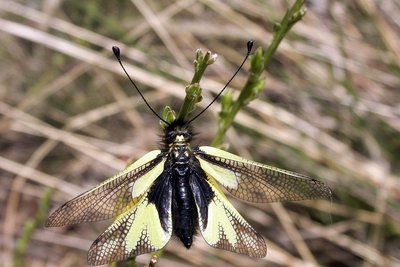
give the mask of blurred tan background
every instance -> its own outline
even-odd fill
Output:
[[[223,86],[240,63],[245,53],[246,40],[253,39],[256,47],[266,47],[271,38],[274,23],[280,21],[293,1],[224,1],[220,0],[136,1],[3,1],[0,5],[0,220],[1,266],[24,266],[45,266],[86,266],[86,253],[93,240],[105,230],[110,222],[83,224],[71,227],[44,229],[43,220],[51,210],[122,169],[130,159],[136,159],[149,150],[157,148],[161,131],[158,120],[146,107],[117,64],[111,53],[111,46],[120,45],[126,66],[150,103],[159,113],[167,104],[177,109],[183,101],[185,85],[190,82],[196,49],[201,48],[219,54],[218,61],[208,68],[201,83],[205,97],[199,108],[204,107]],[[288,34],[265,72],[266,85],[259,98],[241,111],[225,139],[225,148],[241,156],[271,165],[317,177],[328,184],[335,192],[332,200],[307,201],[292,203],[253,205],[232,199],[233,203],[247,220],[266,238],[269,250],[266,258],[258,259],[211,248],[199,236],[189,252],[176,239],[169,242],[157,266],[400,266],[400,10],[400,2],[393,0],[315,1],[307,1],[307,14]],[[221,105],[217,103],[193,124],[198,133],[198,144],[208,145],[217,129],[217,115]],[[230,86],[234,89],[240,89],[246,78],[248,63]],[[138,257],[139,267],[149,263],[149,254]],[[50,199],[42,200],[54,186],[56,190]]]

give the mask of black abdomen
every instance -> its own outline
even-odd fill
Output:
[[[172,225],[175,235],[179,238],[186,248],[190,248],[193,242],[193,237],[199,225],[199,218],[201,218],[201,224],[204,229],[207,225],[208,215],[208,206],[213,196],[212,189],[208,183],[206,174],[201,168],[200,162],[194,156],[191,149],[185,141],[189,141],[183,135],[177,135],[174,140],[176,141],[172,145],[168,145],[168,156],[165,163],[163,173],[156,179],[149,192],[149,202],[154,203],[158,211],[163,229],[167,230],[171,216],[172,218]],[[171,204],[171,213],[170,215],[169,204]]]
[[[189,184],[189,171],[183,176],[175,174],[173,178],[173,197],[172,210],[173,226],[176,236],[179,237],[182,242],[186,248],[190,248],[192,244],[193,236],[195,234],[197,223],[197,217],[198,217],[195,203],[193,195],[191,188]]]

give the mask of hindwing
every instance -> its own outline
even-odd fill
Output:
[[[207,181],[213,193],[213,195],[208,205],[207,219],[203,219],[204,215],[200,210],[198,203],[196,202],[199,216],[199,225],[202,236],[209,245],[213,247],[247,255],[260,258],[265,257],[267,253],[267,247],[264,238],[253,229],[244,219],[232,205],[226,197],[216,182],[211,176],[207,175]]]
[[[168,211],[168,222],[162,224],[156,205],[149,202],[147,193],[129,210],[118,216],[111,226],[100,236],[94,242],[88,252],[88,263],[92,265],[99,265],[122,260],[142,254],[152,252],[160,249],[164,247],[171,237],[172,233],[171,202],[171,197],[165,199],[165,206]]]

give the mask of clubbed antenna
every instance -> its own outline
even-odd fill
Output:
[[[126,70],[122,63],[121,58],[120,51],[119,47],[115,46],[113,46],[112,49],[113,52],[123,70],[140,95],[148,107],[159,119],[167,125],[171,125],[170,124],[154,111],[154,110],[149,104],[137,86]]]
[[[243,61],[236,71],[227,83],[214,99],[208,104],[206,108],[205,108],[198,114],[193,118],[186,123],[189,124],[196,119],[206,111],[217,99],[229,85],[230,83],[238,73],[248,58],[251,52],[254,42],[251,40],[247,42],[247,52],[245,57]]]

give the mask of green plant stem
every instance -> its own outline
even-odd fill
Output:
[[[194,110],[195,106],[199,101],[199,98],[201,102],[201,89],[198,83],[193,83],[195,84],[190,84],[186,89],[186,95],[184,101],[178,114],[178,119],[185,121],[188,116],[190,112]]]
[[[214,55],[209,51],[204,53],[199,49],[196,54],[196,58],[194,62],[194,67],[195,71],[191,83],[186,88],[186,95],[183,103],[178,114],[178,119],[182,120],[186,120],[190,112],[194,110],[196,104],[202,100],[201,89],[199,83],[207,67],[215,62],[216,58],[216,55]]]
[[[240,102],[237,102],[232,106],[231,111],[225,119],[221,120],[220,125],[220,126],[216,135],[212,141],[210,145],[216,147],[220,146],[225,135],[225,134],[230,126],[232,125],[234,118],[237,113],[241,108],[241,104],[238,103]]]
[[[209,60],[212,55],[210,51],[209,51],[200,59],[198,55],[196,59],[197,61],[197,67],[195,62],[195,72],[191,82],[191,84],[199,83],[208,65],[210,65]],[[200,52],[196,53],[199,55]]]
[[[230,126],[232,125],[235,117],[241,108],[248,104],[249,102],[257,97],[258,92],[262,90],[263,81],[260,77],[263,71],[268,64],[275,53],[279,45],[285,36],[295,23],[299,21],[305,14],[305,9],[303,9],[304,0],[297,0],[285,14],[281,22],[276,24],[274,30],[273,39],[262,54],[263,68],[260,68],[259,58],[254,60],[255,54],[252,59],[252,67],[250,71],[250,74],[245,85],[236,101],[232,101],[231,108],[224,112],[224,117],[220,116],[219,127],[215,137],[211,143],[212,146],[220,146],[225,135]]]
[[[265,51],[264,58],[265,58],[264,62],[265,66],[267,66],[275,53],[279,45],[283,39],[292,27],[300,20],[305,16],[306,10],[302,8],[304,4],[304,0],[297,0],[292,6],[285,14],[285,15],[280,23],[275,24],[273,36],[272,40]]]

